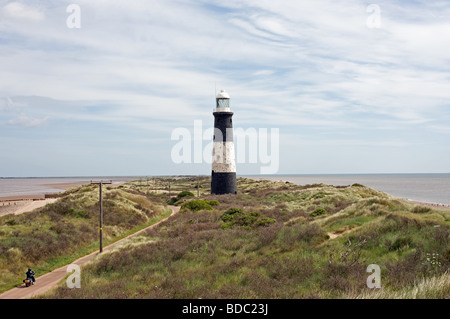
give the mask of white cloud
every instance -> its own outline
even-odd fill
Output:
[[[49,118],[50,117],[40,118],[34,118],[30,117],[23,113],[20,113],[18,116],[12,119],[7,122],[8,125],[21,126],[29,128],[35,127],[39,127],[44,125],[48,122]]]
[[[15,19],[24,20],[35,22],[38,22],[44,20],[45,16],[41,9],[18,2],[11,2],[2,7],[2,11],[5,15]]]
[[[214,102],[214,88],[225,88],[231,94],[236,124],[290,129],[322,131],[336,134],[358,130],[362,142],[366,134],[379,134],[382,128],[393,131],[414,130],[418,123],[434,132],[448,132],[443,122],[450,119],[448,104],[450,97],[450,41],[450,22],[437,16],[450,16],[450,6],[445,2],[404,3],[380,1],[382,24],[381,29],[371,29],[366,26],[368,4],[360,1],[290,1],[242,0],[190,2],[181,0],[165,1],[80,1],[82,29],[67,29],[65,7],[72,2],[51,0],[38,7],[30,2],[10,2],[1,8],[0,34],[5,41],[0,42],[0,97],[10,97],[16,104],[5,102],[3,109],[10,109],[8,115],[0,114],[0,123],[25,126],[56,125],[59,120],[70,120],[88,125],[98,123],[137,129],[160,136],[170,130],[170,126],[191,125],[193,119],[210,118]],[[34,104],[39,96],[53,101],[50,105]],[[28,103],[18,107],[17,97],[28,97]],[[408,143],[406,135],[395,140],[395,144]],[[383,136],[370,143],[382,143],[390,138]],[[355,139],[348,139],[349,143],[360,145]]]

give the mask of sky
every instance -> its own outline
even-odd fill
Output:
[[[230,94],[234,129],[257,132],[257,142],[240,149],[255,151],[253,162],[250,153],[237,163],[237,175],[277,174],[446,173],[450,172],[450,1],[357,0],[275,1],[232,0],[222,1],[152,0],[6,1],[0,0],[0,177],[85,176],[209,175],[211,171],[208,148],[213,140],[208,131],[214,124],[215,95],[223,88]],[[192,145],[192,159],[180,163],[173,155],[177,144]],[[180,129],[191,134],[175,139],[173,133]],[[195,135],[195,129],[200,122],[203,135]],[[195,161],[196,152],[204,153],[201,161]]]

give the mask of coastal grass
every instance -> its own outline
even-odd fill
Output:
[[[425,209],[421,206],[357,184],[338,187],[323,184],[299,185],[283,182],[262,181],[238,178],[238,195],[209,195],[207,178],[179,177],[171,179],[169,192],[167,178],[155,184],[135,181],[124,184],[121,190],[146,195],[149,199],[168,202],[182,192],[191,192],[194,196],[180,196],[175,204],[186,207],[201,207],[187,204],[196,200],[215,203],[204,209],[185,209],[175,216],[136,238],[125,242],[112,252],[99,256],[82,268],[82,289],[69,289],[63,284],[39,298],[306,298],[448,298],[448,272],[450,264],[450,224],[448,211],[435,208]],[[367,267],[372,263],[381,267],[381,289],[372,290],[367,287]],[[203,186],[197,199],[197,183]]]
[[[90,185],[85,185],[68,190],[56,202],[30,212],[19,215],[7,215],[0,217],[0,292],[20,285],[25,274],[27,268],[32,268],[39,276],[64,265],[97,250],[99,246],[98,223],[99,208],[98,203],[98,189]],[[171,211],[160,202],[154,201],[141,194],[130,193],[126,190],[109,188],[103,192],[104,227],[103,232],[103,242],[105,246],[157,222],[170,215]]]

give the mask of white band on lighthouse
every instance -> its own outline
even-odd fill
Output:
[[[218,112],[231,112],[231,108],[229,107],[216,107],[215,111]]]
[[[235,157],[234,146],[233,140],[229,142],[213,142],[213,155],[212,170],[217,173],[236,173]]]

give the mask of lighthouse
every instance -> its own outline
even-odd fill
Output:
[[[214,117],[213,157],[212,162],[211,194],[237,194],[236,169],[233,136],[232,118],[233,114],[230,107],[230,97],[228,93],[223,90],[221,90],[216,97],[216,107],[213,113]]]

